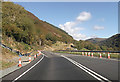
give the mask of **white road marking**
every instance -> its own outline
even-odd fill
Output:
[[[36,64],[35,64],[27,70],[20,75],[15,79],[11,82],[14,82],[20,78],[28,72],[33,68],[40,62],[43,60],[44,56],[44,53],[42,57]]]
[[[102,57],[101,59],[102,59],[107,60],[119,61],[120,61],[120,60],[118,60],[118,58],[115,59],[111,58],[110,59]],[[90,57],[92,56],[88,57],[90,56],[84,56],[82,57],[87,57],[96,59],[100,59],[99,57],[94,57],[96,56]],[[81,55],[76,55],[70,54],[72,55],[66,55],[69,56],[83,56]]]
[[[77,67],[81,68],[83,70],[95,78],[98,79],[99,81],[104,82],[102,79],[104,79],[105,81],[111,82],[110,80],[107,79],[108,79],[102,76],[97,73],[93,71],[88,68],[77,62],[63,55],[60,55],[66,59],[68,60],[77,66]],[[100,76],[98,77],[98,76]],[[103,78],[101,79],[101,78]],[[100,77],[100,78],[99,78]]]
[[[48,56],[42,53],[44,56],[48,58]]]

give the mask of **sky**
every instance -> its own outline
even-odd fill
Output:
[[[59,28],[63,29],[65,31],[75,39],[78,40],[85,40],[91,38],[97,38],[95,37],[102,38],[107,38],[118,33],[118,2],[15,2],[18,4],[22,6],[27,10],[34,14],[36,16],[41,20],[48,22],[58,27]]]
[[[3,0],[6,1],[19,2],[119,2],[120,0]]]

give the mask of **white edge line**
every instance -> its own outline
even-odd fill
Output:
[[[96,78],[96,76],[95,75],[97,75],[103,79],[107,81],[112,82],[107,79],[108,79],[96,73],[97,73],[91,70],[81,64],[65,56],[61,55],[62,57],[66,58],[68,60],[80,68],[82,69],[97,79],[96,79],[101,80],[100,78],[98,79],[98,77]],[[91,74],[90,72],[92,72]],[[94,76],[93,74],[95,74]],[[89,70],[87,71],[87,70]],[[89,71],[91,71],[89,72]],[[92,73],[94,73],[92,74]]]
[[[107,60],[114,61],[118,61],[116,62],[120,61],[120,59],[119,61],[117,57],[116,59],[110,58],[110,59],[102,57],[103,60]],[[101,59],[100,58],[95,56],[91,57],[91,55],[89,58]],[[77,55],[71,54],[73,55],[66,55],[69,56],[81,56],[83,55]],[[84,57],[88,57],[89,56],[82,56]]]
[[[11,82],[14,82],[20,78],[29,71],[34,67],[41,61],[42,61],[44,57],[44,53],[42,57],[36,64],[35,64],[27,70],[20,75],[15,79]]]

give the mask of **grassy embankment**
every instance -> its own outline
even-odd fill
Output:
[[[4,69],[12,66],[17,64],[17,62],[15,61],[13,61],[11,60],[15,58],[19,56],[17,55],[14,53],[13,53],[7,49],[0,47],[0,49],[2,52],[0,54],[0,62],[1,66],[0,69]]]
[[[18,58],[19,58],[18,54],[12,52],[7,49],[3,48],[0,47],[2,49],[2,53],[0,53],[0,63],[1,67],[0,65],[0,70],[2,70],[10,67],[18,64]],[[37,54],[39,52],[36,51],[31,54],[32,55]]]
[[[33,46],[25,44],[22,42],[17,42],[11,38],[6,36],[7,37],[2,38],[2,43],[6,45],[8,47],[12,48],[14,50],[20,51],[22,54],[27,53],[34,51],[31,55],[37,54],[39,52],[33,50],[35,50],[42,49],[38,46],[34,45]],[[18,54],[15,53],[5,48],[3,48],[0,46],[1,53],[0,54],[0,66],[1,64],[0,69],[6,69],[7,68],[15,65],[18,64],[18,60],[16,60],[14,59],[19,57]]]
[[[82,52],[75,52],[63,51],[55,51],[53,52],[60,53],[64,53],[73,54],[82,55]],[[110,53],[110,57],[113,58],[120,58],[119,54],[120,55],[119,53]],[[101,53],[102,57],[103,57],[107,58],[108,56],[108,54],[106,53]],[[101,55],[98,53],[93,53],[93,56],[98,57]],[[85,56],[85,53],[84,54]],[[88,54],[88,53],[87,52],[87,54]],[[91,57],[91,54],[90,55]]]

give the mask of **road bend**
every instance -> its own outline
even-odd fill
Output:
[[[77,57],[73,55],[65,55],[67,54],[58,55],[51,52],[47,52],[45,51],[44,50],[43,55],[39,56],[36,60],[33,61],[29,64],[7,75],[2,78],[3,82],[6,80],[10,80],[10,81],[14,82],[18,80],[91,80],[104,82],[108,81],[109,82],[112,80],[118,80],[118,64],[116,60],[116,62],[112,61],[109,61],[113,64],[106,63],[104,62],[110,62],[108,61],[100,59],[94,59],[96,58],[91,59],[90,57],[77,56]]]

